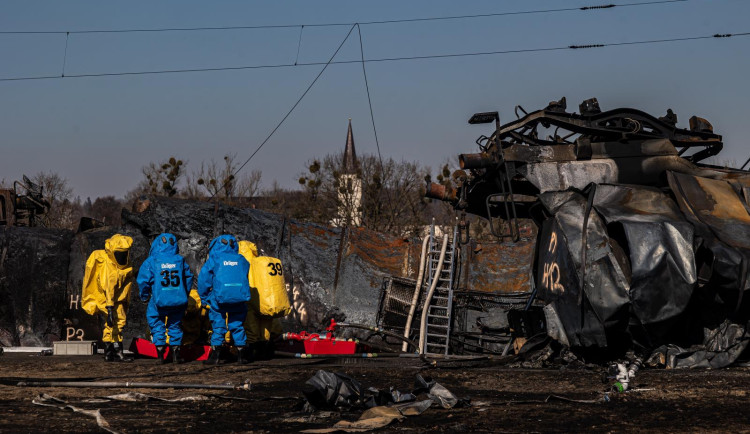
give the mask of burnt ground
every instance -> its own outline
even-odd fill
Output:
[[[93,417],[63,409],[34,405],[31,400],[43,392],[83,409],[99,409],[112,429],[119,432],[278,432],[330,427],[340,419],[357,420],[362,410],[308,413],[302,410],[302,384],[319,369],[345,373],[356,378],[365,387],[387,388],[391,386],[403,391],[412,390],[416,373],[431,376],[458,396],[471,399],[472,406],[447,410],[433,407],[422,414],[396,421],[380,431],[550,432],[615,431],[747,431],[750,427],[748,410],[750,385],[750,367],[719,370],[646,370],[639,373],[634,388],[649,389],[622,394],[611,394],[608,402],[601,401],[606,385],[601,382],[602,369],[511,369],[485,362],[443,362],[443,367],[426,367],[417,359],[338,360],[324,359],[279,359],[242,366],[233,364],[207,368],[199,363],[157,366],[153,360],[138,360],[129,364],[105,363],[100,356],[42,356],[14,353],[0,355],[0,375],[5,385],[0,385],[0,432],[101,432]],[[248,379],[252,382],[252,391],[230,391],[155,389],[95,389],[9,386],[8,381],[24,377],[64,380],[171,382],[220,384],[228,382],[238,383]],[[209,397],[204,401],[172,403],[161,401],[135,402],[84,402],[91,399],[132,391],[164,398],[176,398],[199,394]],[[552,398],[544,402],[551,395],[588,402],[574,402]]]

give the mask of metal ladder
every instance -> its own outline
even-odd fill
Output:
[[[425,338],[423,353],[448,355],[449,350],[452,315],[453,288],[458,230],[458,226],[454,227],[452,240],[449,240],[446,250],[442,269],[439,276],[435,276],[442,246],[442,237],[434,237],[434,223],[430,231],[430,238],[428,258],[428,279],[425,287],[427,292],[435,279],[439,279],[429,305],[424,308],[428,309]]]

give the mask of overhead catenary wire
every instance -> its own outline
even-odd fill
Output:
[[[590,48],[602,48],[635,45],[645,45],[678,42],[750,36],[750,32],[735,32],[733,33],[718,33],[710,35],[630,41],[589,44],[577,44],[549,47],[472,52],[439,54],[431,55],[392,57],[365,59],[364,63],[409,61],[422,60],[500,55],[573,50],[578,50]],[[152,75],[166,74],[249,70],[313,66],[322,66],[350,64],[363,62],[361,59],[320,62],[291,63],[219,67],[176,69],[122,72],[68,74],[63,77],[56,75],[0,78],[0,82],[81,78]]]
[[[381,170],[382,186],[386,184],[385,168],[383,162],[374,116],[368,80],[366,71],[362,37],[361,27],[357,24],[361,59],[361,63],[366,91],[370,116],[380,165]],[[390,189],[386,187],[383,189],[385,190],[391,214],[391,224],[395,223],[396,215]]]
[[[508,11],[492,13],[458,15],[384,20],[359,21],[358,25],[377,25],[422,22],[472,19],[522,15],[543,14],[580,11],[596,11],[621,7],[635,7],[665,4],[685,3],[691,0],[654,0],[628,3],[611,3],[600,5],[515,11]],[[357,23],[353,22],[339,22],[335,23],[278,24],[266,25],[222,26],[176,27],[151,28],[111,29],[53,30],[9,31],[0,31],[0,35],[43,34],[61,34],[65,33],[84,34],[127,33],[185,32],[272,29],[304,27],[336,27],[351,26]]]
[[[61,73],[61,77],[65,77],[65,69],[67,57],[68,44],[69,40],[69,33],[66,33],[65,46],[63,60],[62,68]]]
[[[321,70],[294,104],[268,135],[240,167],[233,172],[233,177],[237,175],[263,147],[270,139],[286,120],[309,92],[328,67],[348,39],[355,27],[353,24],[348,32],[328,61],[326,62]],[[218,188],[208,199],[212,199],[217,195],[219,191],[223,190],[230,181],[226,181],[219,190]]]
[[[301,46],[304,28],[304,25],[300,27],[299,37],[297,50],[295,60],[294,65],[297,65],[299,59],[299,55]]]

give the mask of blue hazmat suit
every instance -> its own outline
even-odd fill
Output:
[[[158,346],[166,345],[167,333],[169,337],[169,344],[174,346],[181,345],[183,332],[181,326],[181,322],[186,310],[188,302],[188,295],[192,286],[194,276],[184,258],[178,254],[178,248],[175,236],[168,233],[162,233],[152,243],[149,256],[140,267],[137,279],[141,300],[148,303],[146,316],[151,330],[153,343]]]
[[[209,257],[201,269],[198,279],[198,291],[202,304],[210,306],[209,319],[212,323],[211,346],[221,346],[228,328],[234,340],[235,346],[246,346],[246,335],[243,324],[247,313],[247,303],[251,297],[248,276],[250,266],[247,260],[238,253],[238,241],[231,235],[223,235],[214,239],[209,246]]]

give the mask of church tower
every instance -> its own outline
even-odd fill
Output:
[[[361,177],[359,173],[359,163],[357,159],[351,121],[351,117],[349,121],[346,142],[338,185],[338,209],[336,218],[331,222],[333,226],[342,226],[346,225],[361,226],[362,206],[362,198],[363,194]]]

